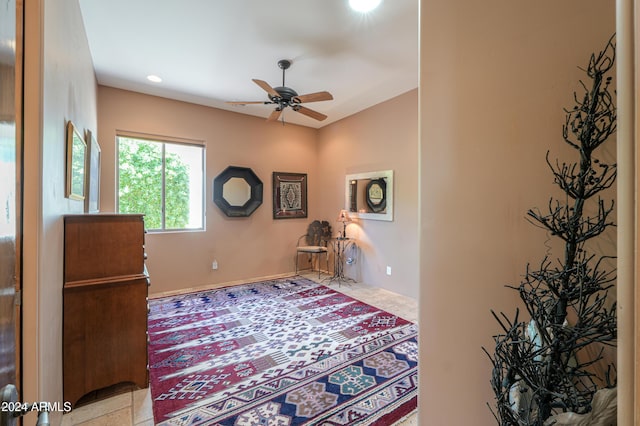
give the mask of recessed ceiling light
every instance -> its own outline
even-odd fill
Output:
[[[370,11],[378,7],[382,0],[349,0],[349,4],[352,9],[359,12],[365,13]]]
[[[147,78],[150,81],[155,83],[159,83],[162,82],[162,78],[156,75],[148,75]]]

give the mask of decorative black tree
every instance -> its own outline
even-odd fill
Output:
[[[604,202],[599,193],[614,185],[616,177],[616,164],[606,164],[594,156],[595,151],[616,131],[616,106],[609,89],[611,78],[606,76],[614,65],[615,47],[612,36],[602,53],[592,55],[585,73],[591,81],[591,88],[581,82],[583,96],[574,93],[575,107],[566,111],[566,121],[563,127],[563,140],[577,151],[579,158],[575,163],[551,162],[547,151],[546,161],[554,177],[554,181],[564,193],[563,200],[551,198],[546,213],[534,208],[527,212],[528,220],[564,242],[564,258],[552,262],[547,255],[536,270],[528,269],[519,287],[508,287],[517,290],[530,317],[530,321],[521,321],[518,309],[513,320],[503,313],[491,312],[503,330],[495,338],[495,351],[493,355],[483,348],[493,364],[491,384],[496,397],[496,407],[492,411],[499,425],[542,426],[554,414],[565,412],[583,414],[591,412],[593,397],[599,387],[615,386],[612,374],[616,366],[609,363],[605,377],[598,377],[593,367],[603,360],[603,345],[615,346],[617,333],[616,308],[607,299],[608,290],[614,285],[615,271],[606,271],[605,256],[589,254],[585,243],[614,225],[610,217],[615,202]]]

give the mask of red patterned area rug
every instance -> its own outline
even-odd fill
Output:
[[[390,425],[409,414],[417,405],[417,328],[415,324],[349,297],[333,289],[300,277],[293,277],[151,300],[149,320],[149,358],[151,389],[155,422],[164,425]]]

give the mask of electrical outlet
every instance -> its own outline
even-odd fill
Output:
[[[386,274],[389,276],[391,276],[391,272],[392,270],[391,266],[387,266],[386,269]]]
[[[212,270],[217,270],[218,268],[218,264],[217,260],[213,260],[212,265]]]

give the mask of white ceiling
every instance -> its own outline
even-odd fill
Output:
[[[325,121],[319,122],[289,109],[283,114],[286,122],[319,128],[417,87],[418,75],[418,0],[384,0],[376,10],[365,15],[352,11],[344,0],[79,0],[97,79],[100,84],[195,103],[267,118],[275,105],[228,106],[225,101],[267,101],[267,93],[250,80],[262,79],[274,87],[282,85],[282,71],[276,66],[279,59],[289,59],[293,62],[286,74],[286,85],[303,94],[327,90],[335,100],[310,103],[304,105],[329,116]],[[164,80],[159,84],[150,83],[145,77],[154,73]]]

